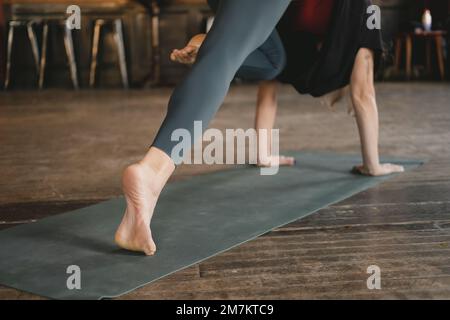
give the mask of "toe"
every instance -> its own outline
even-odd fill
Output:
[[[280,166],[293,166],[295,162],[295,159],[292,157],[290,157],[280,156],[279,161]]]
[[[173,56],[176,61],[179,61],[180,57],[180,51],[176,49],[172,52],[172,54]]]
[[[156,248],[153,243],[149,244],[145,247],[143,251],[144,251],[145,255],[150,256],[151,256],[155,255],[156,251]]]
[[[397,165],[391,165],[392,168],[392,172],[400,173],[405,171],[403,166]]]

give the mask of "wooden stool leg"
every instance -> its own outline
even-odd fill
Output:
[[[439,69],[441,80],[445,80],[445,67],[443,51],[442,37],[440,36],[436,36],[435,40],[436,42],[436,47],[438,62]]]
[[[105,21],[101,20],[96,20],[98,21],[95,21],[94,31],[92,43],[91,55],[90,74],[89,81],[89,85],[92,89],[95,85],[96,73],[98,54],[101,28]]]
[[[14,38],[14,32],[15,26],[14,26],[10,24],[8,33],[7,48],[7,53],[6,70],[4,88],[8,89],[10,84],[11,70],[11,66],[12,60],[11,62],[12,56],[12,50]]]
[[[412,75],[412,37],[411,35],[407,35],[406,38],[406,74],[407,80],[410,80]]]
[[[78,77],[77,72],[77,68],[74,49],[73,43],[72,30],[71,30],[64,24],[63,29],[64,27],[64,41],[66,52],[67,57],[68,59],[70,70],[71,79],[74,87],[74,89],[78,90],[79,88]]]
[[[39,60],[40,62],[39,50],[38,41],[36,35],[34,31],[34,24],[36,24],[32,21],[28,23],[27,24],[27,32],[29,40],[32,50],[33,57],[35,64],[36,72],[38,76],[39,74]]]
[[[152,62],[153,84],[159,84],[161,76],[161,61],[160,38],[160,10],[157,1],[152,0],[152,19],[151,17],[152,24],[152,33],[151,31],[152,37]]]
[[[46,63],[47,52],[48,36],[49,25],[46,21],[43,26],[42,45],[41,49],[40,64],[39,68],[38,85],[39,89],[43,89],[45,75]]]
[[[119,64],[122,81],[123,86],[125,89],[129,89],[128,74],[127,67],[125,50],[123,32],[122,21],[121,19],[117,19],[115,20],[114,21],[114,36],[116,43],[118,52],[119,60]]]

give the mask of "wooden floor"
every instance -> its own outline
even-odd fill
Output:
[[[429,159],[425,165],[301,220],[126,295],[122,299],[345,299],[450,298],[450,86],[446,84],[379,84],[378,89],[381,119],[381,150],[384,155]],[[169,88],[149,91],[84,91],[80,92],[58,91],[0,93],[0,229],[26,223],[32,223],[40,218],[88,205],[120,194],[120,173],[127,164],[139,158],[150,143],[163,116]],[[355,153],[359,151],[357,131],[353,120],[345,114],[344,104],[332,113],[311,97],[299,96],[288,87],[282,87],[278,125],[281,130],[281,149],[322,150]],[[256,88],[252,86],[234,87],[212,126],[219,128],[249,128],[252,124]],[[186,166],[179,169],[173,179],[183,179],[193,175],[223,168],[219,166]],[[372,264],[381,268],[381,290],[367,290],[367,268]],[[0,286],[0,299],[35,299],[39,297]]]

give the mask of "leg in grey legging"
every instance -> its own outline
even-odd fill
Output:
[[[246,80],[273,80],[279,75],[286,65],[286,53],[282,42],[276,30],[274,30],[267,40],[257,49],[250,54],[244,62],[237,72],[236,76]]]
[[[171,140],[172,133],[177,129],[187,129],[195,141],[202,137],[194,136],[194,121],[201,121],[205,129],[222,103],[229,88],[230,83],[240,68],[240,73],[250,74],[249,78],[258,77],[259,61],[265,61],[264,65],[273,71],[267,63],[267,55],[263,57],[265,52],[270,52],[270,45],[265,41],[271,41],[277,37],[274,28],[289,4],[290,0],[228,0],[219,2],[215,21],[200,50],[196,62],[185,79],[175,90],[170,100],[167,115],[154,141],[153,146],[163,151],[171,157],[172,148],[180,142]],[[277,72],[272,72],[269,77],[275,77]],[[264,73],[267,79],[269,73]],[[244,66],[244,62],[249,64]]]
[[[236,76],[246,80],[271,80],[281,73],[286,64],[286,53],[281,39],[276,29],[274,29],[266,41],[249,55],[245,60],[237,72]],[[221,0],[207,0],[208,4],[214,13],[217,14],[217,13]]]

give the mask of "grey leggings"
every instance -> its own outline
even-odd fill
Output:
[[[172,140],[172,133],[177,129],[186,129],[191,135],[193,143],[202,137],[194,135],[194,121],[201,121],[204,130],[218,110],[224,99],[231,83],[236,74],[240,77],[255,80],[266,80],[273,79],[283,70],[286,60],[284,50],[275,27],[291,0],[210,0],[209,4],[216,12],[215,21],[198,54],[196,62],[185,79],[175,89],[170,100],[166,117],[152,145],[158,148],[170,156],[174,147],[180,142]]]

